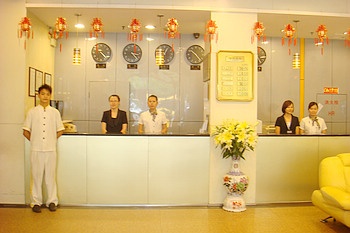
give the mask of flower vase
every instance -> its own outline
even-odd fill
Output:
[[[239,166],[239,159],[234,159],[233,157],[231,170],[227,173],[225,175],[223,179],[224,181],[223,185],[227,188],[228,192],[223,204],[223,209],[227,211],[234,212],[241,212],[246,210],[246,206],[245,201],[243,197],[243,195],[246,190],[248,186],[249,180],[247,175],[240,171]]]

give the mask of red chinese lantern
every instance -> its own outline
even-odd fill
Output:
[[[168,32],[167,35],[168,33],[168,38],[172,39],[179,38],[179,36],[178,29],[179,25],[176,18],[171,18],[169,19],[168,20],[168,21],[166,25],[166,31]],[[172,44],[172,49],[174,52],[174,44]]]
[[[99,36],[100,33],[103,39],[104,37],[103,24],[101,18],[93,18],[91,25],[90,38],[94,37],[98,38]]]
[[[254,37],[258,37],[257,38],[259,42],[262,37],[263,41],[267,40],[266,39],[265,35],[264,37],[264,32],[265,28],[261,22],[256,22],[254,25],[253,30],[253,34],[251,40],[252,38],[251,43],[255,42],[254,41]]]
[[[284,35],[282,38],[282,45],[284,45],[285,41],[285,37],[288,41],[288,47],[289,56],[291,53],[290,46],[292,43],[293,41],[294,46],[296,45],[297,41],[296,36],[295,38],[296,31],[294,27],[290,24],[286,25],[283,31]]]
[[[169,18],[171,19],[168,19],[168,21],[166,25],[168,33],[168,38],[174,39],[175,38],[179,36],[178,32],[178,28],[179,24],[178,25],[177,19],[173,18]]]
[[[142,40],[142,35],[139,35],[140,27],[141,29],[141,24],[139,20],[135,18],[134,17],[131,21],[131,22],[128,27],[130,28],[130,31],[128,35],[128,40],[133,41],[131,42],[135,42],[138,40],[136,39]]]
[[[218,37],[217,28],[218,28],[215,21],[211,20],[209,20],[206,25],[206,32],[205,37],[204,37],[206,41],[209,40],[210,42],[215,39],[217,43]]]
[[[346,34],[345,41],[345,46],[346,46],[350,47],[350,27],[347,32],[344,34]]]
[[[53,37],[56,39],[60,39],[64,37],[64,34],[66,39],[68,38],[68,32],[66,31],[67,27],[67,23],[65,18],[61,17],[59,17],[56,19],[55,28],[55,33],[54,31]],[[60,52],[62,49],[62,45],[60,42]]]
[[[22,38],[23,34],[25,34],[24,38],[25,37],[26,38],[24,42],[24,47],[26,50],[26,41],[27,37],[29,40],[30,36],[33,38],[33,32],[31,30],[31,22],[29,18],[27,17],[23,17],[21,21],[19,23],[18,34],[18,38]]]
[[[218,34],[217,30],[218,26],[217,26],[215,21],[211,20],[209,20],[206,25],[206,32],[204,37],[205,41],[209,40],[210,44],[210,53],[212,49],[211,45],[211,41],[214,40],[215,40],[216,43],[218,39]]]
[[[327,34],[327,30],[328,31],[325,25],[319,25],[316,31],[318,37],[316,38],[315,39],[315,44],[316,46],[320,45],[322,46],[321,49],[321,53],[323,56],[324,47],[325,40],[328,45],[329,42]]]

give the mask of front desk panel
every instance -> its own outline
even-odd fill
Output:
[[[58,141],[58,160],[57,177],[59,198],[62,205],[163,205],[218,205],[222,202],[225,195],[225,190],[221,184],[223,175],[227,172],[218,162],[230,166],[230,160],[216,160],[220,154],[210,154],[212,143],[211,139],[208,135],[196,136],[167,135],[161,136],[125,135],[121,136],[105,135],[63,135]],[[251,183],[247,191],[256,194],[254,198],[248,201],[248,205],[270,203],[310,202],[313,190],[318,189],[318,165],[323,158],[350,151],[350,135],[302,136],[292,136],[260,135],[256,149],[256,169],[250,171],[247,167],[243,172],[256,173],[256,178]],[[30,175],[29,150],[29,143],[26,139],[25,153],[26,167],[26,203],[29,204],[29,179]],[[220,195],[210,195],[219,191]],[[212,164],[208,161],[217,161]]]
[[[59,202],[63,205],[90,205],[95,206],[106,205],[208,205],[209,175],[209,136],[172,136],[168,135],[164,136],[89,135],[63,135],[58,142],[58,153],[57,176]],[[29,190],[30,165],[29,160],[29,142],[27,142],[26,153],[26,204],[30,203]]]

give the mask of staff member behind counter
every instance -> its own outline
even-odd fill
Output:
[[[292,101],[288,100],[287,100],[282,104],[282,109],[283,115],[279,117],[276,119],[275,128],[275,133],[278,134],[300,134],[299,124],[299,120],[298,117],[291,115],[294,111],[294,105]]]
[[[146,133],[144,134],[166,134],[167,132],[167,121],[165,113],[162,112],[157,110],[156,108],[158,104],[158,100],[157,96],[151,94],[148,98],[148,104],[149,110],[144,112],[140,114],[138,132],[140,134]]]
[[[119,109],[120,101],[120,97],[117,95],[111,95],[109,98],[110,110],[105,111],[103,112],[103,116],[101,122],[102,133],[126,134],[127,130],[127,122],[128,124],[126,112]]]

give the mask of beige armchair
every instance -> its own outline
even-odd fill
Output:
[[[312,194],[312,202],[315,206],[319,208],[331,216],[326,218],[321,221],[323,222],[327,222],[327,219],[332,218],[342,223],[348,227],[350,227],[350,153],[343,153],[336,156],[326,158],[322,160],[319,166],[319,182],[320,190],[315,190]]]

